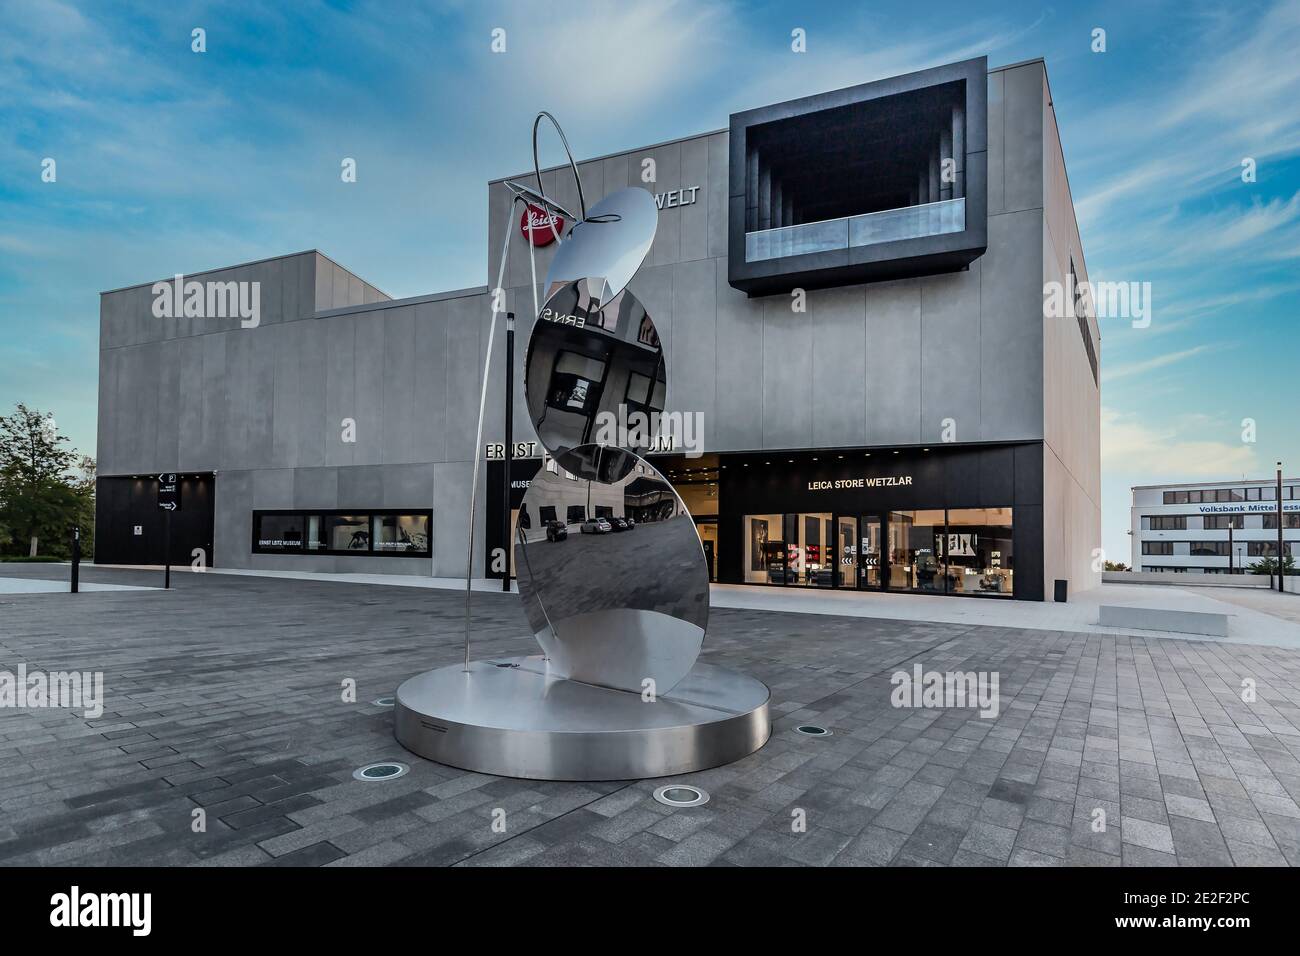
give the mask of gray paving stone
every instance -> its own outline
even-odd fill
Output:
[[[116,676],[103,719],[88,722],[68,714],[0,713],[0,861],[6,864],[283,865],[1049,865],[1300,865],[1300,652],[1235,645],[715,609],[704,659],[754,672],[771,686],[777,725],[770,745],[735,765],[688,776],[714,796],[699,812],[675,811],[648,799],[654,782],[573,784],[507,780],[434,765],[401,751],[392,739],[391,710],[341,703],[333,693],[342,670],[379,695],[419,670],[457,660],[462,602],[452,592],[208,575],[180,578],[171,596],[185,624],[163,630],[141,608],[139,592],[94,592],[73,603],[48,596],[6,598],[6,654],[71,669],[88,661]],[[889,704],[889,673],[914,658],[938,669],[998,670],[1004,703],[996,721],[966,711],[896,710]],[[484,655],[532,651],[516,596],[482,594],[473,609]],[[412,766],[408,776],[380,784],[357,783],[350,771],[368,761],[397,758]],[[1217,689],[1237,686],[1242,672],[1262,674],[1260,703],[1248,709]],[[801,721],[825,722],[837,736],[814,742],[791,731]],[[310,628],[280,627],[308,604],[321,612]],[[393,622],[381,635],[371,628],[374,606],[382,603]],[[191,809],[208,810],[208,833],[189,831]],[[1090,811],[1101,805],[1109,815],[1106,832],[1092,833]],[[83,573],[129,583],[136,573],[86,568]],[[809,832],[790,833],[790,810],[806,810]],[[507,832],[492,831],[491,810],[506,810]]]

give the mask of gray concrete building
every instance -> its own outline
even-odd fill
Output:
[[[734,115],[730,128],[578,163],[588,203],[628,185],[651,191],[660,209],[655,245],[630,287],[651,315],[667,355],[666,410],[701,414],[704,454],[655,456],[695,514],[715,580],[733,583],[898,590],[1042,599],[1061,581],[1072,592],[1099,584],[1093,553],[1100,545],[1098,327],[1074,300],[1064,318],[1044,312],[1044,286],[1088,279],[1043,61],[990,69],[982,58]],[[162,528],[153,495],[158,473],[181,474],[183,506],[172,518],[172,559],[244,568],[463,575],[473,459],[501,440],[502,391],[489,389],[486,449],[475,448],[475,424],[491,309],[486,286],[395,301],[319,252],[310,251],[189,276],[212,302],[207,283],[259,283],[260,318],[158,315],[160,296],[184,302],[153,282],[101,294],[98,562],[151,563],[160,560]],[[487,184],[488,272],[495,279],[505,229],[510,231],[505,304],[518,315],[517,382],[533,315],[526,233],[502,178]],[[475,573],[492,574],[491,550],[502,545],[500,464],[489,460],[481,483]],[[574,209],[577,193],[568,167],[542,172],[546,192]],[[532,441],[522,388],[516,388],[515,440]],[[515,463],[513,507],[540,461]],[[557,246],[536,250],[540,278]],[[490,375],[504,381],[499,348]]]

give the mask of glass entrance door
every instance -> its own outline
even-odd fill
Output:
[[[857,531],[859,522],[855,517],[837,516],[836,525],[835,555],[837,588],[857,589],[860,585]]]
[[[883,521],[880,515],[864,515],[859,518],[859,534],[858,563],[859,587],[871,589],[882,589],[886,580],[885,553],[882,547],[883,540],[882,531]]]

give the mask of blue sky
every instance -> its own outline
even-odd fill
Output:
[[[1128,487],[1136,483],[1263,476],[1280,457],[1299,475],[1297,297],[1300,273],[1300,2],[1058,4],[633,2],[492,3],[88,3],[0,0],[0,409],[21,400],[52,412],[80,450],[94,452],[99,290],[316,247],[395,297],[486,283],[486,180],[528,166],[527,124],[539,108],[557,112],[580,158],[725,126],[731,112],[984,53],[994,65],[1045,56],[1091,277],[1153,283],[1151,327],[1103,320],[1103,543],[1109,556],[1127,561]],[[345,155],[358,159],[358,182],[341,185],[338,166]],[[192,28],[206,28],[208,53],[190,52]],[[494,27],[507,30],[507,54],[488,49]],[[807,53],[791,53],[790,32],[807,31]],[[45,156],[57,161],[57,183],[40,181]],[[1259,165],[1255,184],[1240,181],[1246,156]],[[1243,418],[1257,421],[1257,442],[1241,441]],[[1106,53],[1090,50],[1095,27],[1106,29]]]

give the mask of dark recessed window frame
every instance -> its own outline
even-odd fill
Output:
[[[257,509],[252,512],[251,529],[251,550],[253,554],[304,556],[357,556],[403,558],[429,558],[432,554],[432,509],[393,509],[353,508],[349,509]],[[333,517],[365,518],[364,547],[335,548],[329,547],[307,548],[309,522],[312,517],[320,519],[321,526],[328,525],[327,519]],[[426,529],[423,550],[384,550],[376,547],[373,531],[375,518],[413,517],[425,519]],[[287,542],[281,546],[269,546],[261,543],[262,520],[266,518],[297,519],[302,532],[296,547]]]
[[[728,284],[753,296],[786,293],[795,288],[829,287],[962,270],[987,250],[987,146],[988,72],[986,56],[730,115],[729,131]],[[763,196],[764,170],[758,149],[775,150],[778,159],[786,141],[794,145],[807,138],[807,131],[842,122],[846,110],[898,110],[918,95],[959,85],[961,150],[953,144],[954,160],[959,161],[964,205],[962,229],[860,244],[847,240],[845,247],[827,246],[824,250],[746,259],[747,235],[755,196]],[[911,126],[896,117],[892,124],[900,137]],[[818,219],[792,222],[796,226],[820,223]],[[765,227],[761,216],[755,230],[761,232]],[[834,190],[837,184],[829,181],[826,188]]]

